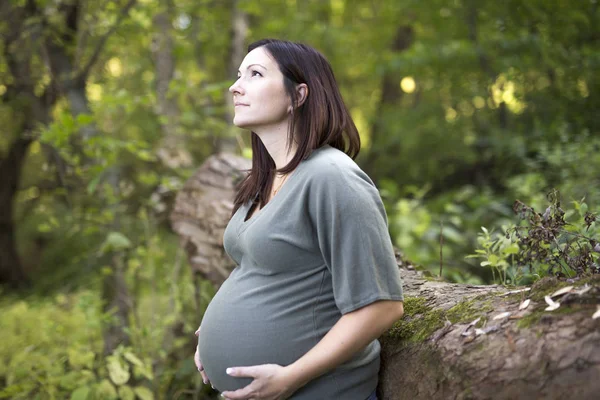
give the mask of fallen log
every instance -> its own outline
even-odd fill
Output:
[[[405,316],[380,338],[382,344],[379,398],[385,400],[422,399],[557,399],[567,397],[574,399],[597,399],[600,393],[600,277],[596,275],[572,281],[562,281],[552,278],[542,279],[530,288],[519,288],[511,292],[502,286],[454,284],[433,279],[403,260],[398,251],[397,256],[405,291]],[[209,158],[178,194],[170,217],[173,229],[181,238],[193,271],[218,287],[226,278],[235,265],[222,248],[222,238],[231,210],[235,184],[244,175],[241,170],[250,168],[250,160],[224,153]],[[555,294],[561,287],[563,293]]]
[[[383,399],[539,399],[598,399],[600,392],[600,318],[592,318],[599,308],[600,298],[600,275],[569,282],[548,278],[539,281],[530,288],[520,288],[512,292],[497,286],[478,286],[447,283],[425,279],[420,271],[403,268],[401,272],[406,290],[405,315],[393,328],[380,338],[382,345],[379,396]],[[559,307],[549,312],[546,296]],[[560,288],[572,289],[550,298]]]

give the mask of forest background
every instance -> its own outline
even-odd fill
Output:
[[[600,85],[600,14],[597,0],[509,0],[503,1],[443,0],[222,0],[8,0],[0,4],[0,274],[1,288],[0,399],[211,398],[193,364],[194,332],[215,288],[194,276],[167,219],[176,193],[209,156],[225,150],[250,157],[249,134],[232,126],[231,86],[249,42],[266,37],[301,41],[316,47],[330,60],[347,105],[361,133],[363,148],[356,162],[374,179],[386,204],[391,237],[406,259],[449,281],[471,283],[527,284],[549,273],[564,276],[598,272],[598,254],[587,251],[586,271],[574,271],[568,264],[521,257],[524,249],[510,229],[526,225],[512,209],[517,199],[547,216],[564,212],[567,231],[585,240],[577,245],[592,251],[599,232],[592,218],[600,200],[600,120],[598,116]]]

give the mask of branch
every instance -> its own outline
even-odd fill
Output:
[[[91,57],[88,62],[83,69],[78,75],[76,79],[79,80],[86,80],[92,67],[97,61],[104,46],[109,36],[114,33],[119,26],[123,19],[127,16],[129,11],[135,4],[137,0],[129,0],[125,7],[121,11],[114,25],[102,36]]]

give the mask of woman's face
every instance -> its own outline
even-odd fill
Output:
[[[288,111],[291,105],[291,101],[285,90],[284,83],[284,78],[277,65],[270,55],[262,46],[249,52],[241,63],[237,80],[229,89],[233,96],[235,114],[233,122],[237,127],[258,131],[262,128],[275,127],[282,124],[287,126],[288,120],[291,115]]]

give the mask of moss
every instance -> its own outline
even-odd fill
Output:
[[[426,299],[421,297],[408,297],[404,299],[403,309],[404,307],[404,314],[407,316],[413,316],[419,314],[423,314],[431,308],[425,303],[427,303]]]
[[[425,340],[434,332],[443,326],[443,311],[435,310],[428,306],[425,298],[411,297],[407,297],[404,301],[404,317],[393,326],[388,332],[391,337],[412,342],[421,342]]]
[[[596,285],[600,285],[600,274],[591,274],[591,275],[583,277],[573,282],[569,282],[565,280],[559,280],[554,277],[545,277],[539,280],[532,285],[530,297],[532,301],[540,302],[544,302],[544,297],[551,294],[557,290],[564,287],[569,286],[579,287],[585,284]]]
[[[543,315],[549,316],[572,313],[577,311],[580,308],[569,305],[564,305],[553,311],[545,311],[545,297],[550,295],[561,288],[568,286],[573,286],[578,287],[587,284],[596,286],[600,285],[600,275],[596,274],[592,274],[581,278],[573,282],[569,282],[565,280],[560,280],[554,277],[545,277],[539,280],[532,285],[531,292],[528,297],[533,301],[541,304],[538,308],[518,321],[517,328],[529,328],[539,322]],[[510,295],[508,299],[519,297],[524,298],[521,294]]]
[[[487,319],[484,314],[492,308],[490,299],[482,304],[474,300],[467,300],[459,303],[453,307],[446,311],[440,310],[435,310],[428,306],[426,299],[413,297],[411,298],[405,298],[404,306],[405,314],[404,318],[396,323],[388,332],[391,337],[411,342],[421,342],[429,338],[432,334],[443,326],[446,319],[453,323],[468,323],[480,316],[482,317],[476,327],[481,327]]]
[[[578,307],[573,307],[569,305],[562,305],[558,309],[551,311],[545,311],[545,306],[540,306],[539,308],[527,315],[517,321],[517,328],[529,328],[536,324],[541,320],[542,316],[552,317],[558,315],[568,314],[579,311],[581,309]]]
[[[530,297],[532,301],[539,302],[543,302],[546,295],[550,295],[555,291],[570,284],[565,281],[560,281],[554,277],[544,277],[533,284],[531,289],[531,293]]]
[[[492,311],[493,309],[491,300],[479,301],[475,299],[461,301],[446,312],[446,316],[451,323],[468,323],[481,316],[481,320],[478,322],[477,327],[481,327],[487,318],[485,315],[488,311]]]

